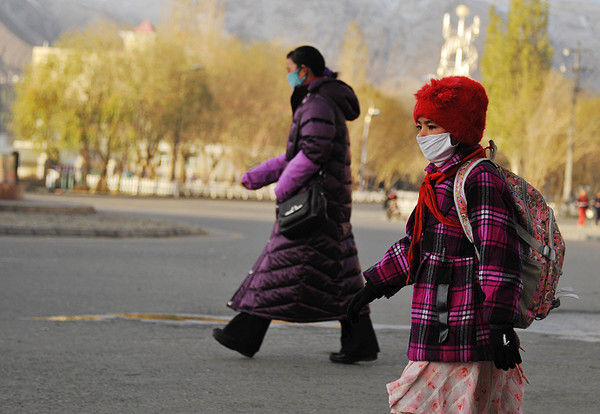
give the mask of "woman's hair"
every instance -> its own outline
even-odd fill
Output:
[[[324,75],[325,67],[325,61],[321,53],[315,48],[311,46],[301,46],[288,53],[287,58],[291,59],[298,67],[304,65],[310,68],[314,74],[314,75],[319,77]]]

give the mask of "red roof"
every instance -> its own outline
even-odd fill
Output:
[[[156,31],[150,21],[146,20],[139,25],[135,28],[135,32],[142,33],[152,33]]]

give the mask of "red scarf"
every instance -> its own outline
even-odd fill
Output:
[[[413,234],[410,247],[407,255],[409,266],[411,266],[413,257],[413,248],[421,239],[425,217],[425,207],[427,207],[434,215],[437,220],[444,224],[454,227],[461,227],[460,223],[445,217],[438,208],[432,183],[439,184],[445,180],[455,175],[462,162],[443,172],[437,171],[432,173],[428,171],[420,187],[419,192],[418,202],[416,207]],[[473,158],[481,158],[486,157],[485,149],[480,146],[477,150],[464,158],[463,162]],[[410,275],[410,270],[406,283],[408,286]]]

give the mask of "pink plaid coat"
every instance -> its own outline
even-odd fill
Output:
[[[439,223],[427,208],[422,239],[415,247],[413,263],[408,264],[407,255],[413,234],[414,211],[407,224],[406,236],[390,247],[380,262],[364,272],[364,277],[389,298],[407,284],[413,284],[411,329],[408,358],[413,361],[468,362],[492,360],[489,338],[490,323],[498,324],[515,323],[519,314],[518,304],[522,287],[520,276],[519,241],[511,220],[513,205],[507,186],[490,163],[481,163],[470,174],[465,185],[468,204],[468,215],[473,228],[475,243],[480,253],[480,261],[460,226],[454,227]],[[453,196],[453,176],[434,187],[439,210],[446,216],[458,222]],[[477,147],[460,149],[440,170],[444,171],[459,163]],[[437,167],[431,164],[425,169],[430,172]]]

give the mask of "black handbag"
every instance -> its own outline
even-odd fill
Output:
[[[327,200],[323,188],[323,180],[324,172],[322,167],[308,190],[297,194],[280,203],[279,207],[278,224],[279,233],[290,239],[300,238],[306,236],[326,222],[328,218],[327,213]],[[300,134],[300,130],[301,112],[297,119],[294,140],[294,148],[293,153],[297,154],[297,147]],[[328,104],[336,112],[335,107],[332,101],[323,94],[319,94]]]
[[[279,205],[278,227],[279,233],[288,238],[293,239],[303,237],[309,234],[327,221],[327,201],[322,186],[322,171],[319,176],[308,190],[295,195],[286,200]]]

